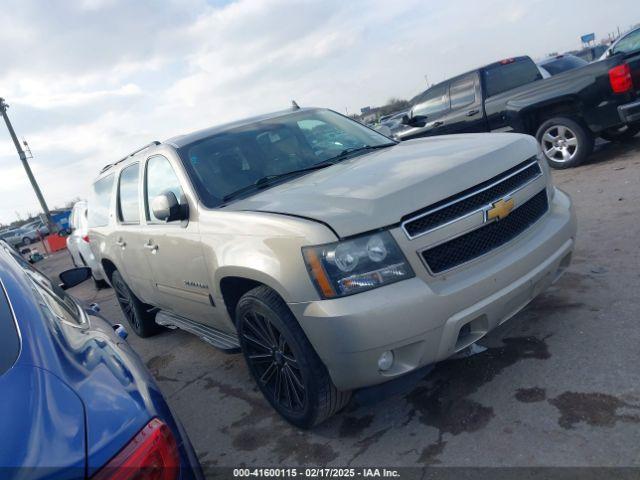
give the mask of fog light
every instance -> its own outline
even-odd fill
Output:
[[[378,366],[381,371],[386,371],[390,369],[394,361],[394,355],[392,351],[384,351],[380,356],[378,360]]]

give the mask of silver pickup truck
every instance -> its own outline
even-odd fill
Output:
[[[249,369],[267,400],[286,420],[306,429],[328,418],[347,403],[352,391],[391,381],[462,351],[511,317],[558,278],[570,263],[577,226],[569,197],[552,185],[548,168],[533,137],[517,134],[467,134],[396,142],[344,116],[325,109],[294,109],[224,125],[154,143],[102,169],[94,184],[89,206],[89,242],[134,332],[147,337],[163,327],[184,328],[226,352],[242,351]]]

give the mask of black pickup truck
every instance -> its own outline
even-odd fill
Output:
[[[609,140],[622,140],[633,137],[640,129],[640,50],[633,53],[615,53],[603,60],[544,79],[535,63],[528,56],[506,59],[463,74],[433,86],[412,100],[413,107],[403,120],[404,128],[395,134],[397,138],[404,140],[426,136],[474,132],[519,132],[536,136],[550,165],[556,168],[575,167],[586,159],[593,149],[595,137],[600,136]]]

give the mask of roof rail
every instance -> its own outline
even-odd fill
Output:
[[[153,146],[160,145],[161,142],[157,141],[153,141],[148,144],[136,150],[115,162],[106,165],[100,170],[100,174],[106,171],[112,167],[129,158]]]

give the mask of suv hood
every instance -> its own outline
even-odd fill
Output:
[[[240,211],[245,210],[286,214],[314,219],[330,225],[341,238],[396,224],[406,215],[487,180],[535,155],[538,147],[533,137],[510,133],[491,134],[468,134],[433,137],[402,142],[397,145],[352,158],[330,167],[297,178],[228,205],[227,209]]]

